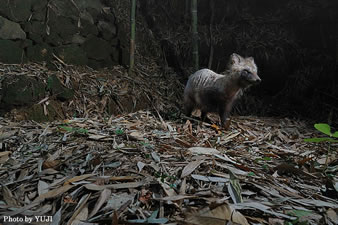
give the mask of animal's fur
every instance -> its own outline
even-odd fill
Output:
[[[186,115],[190,116],[190,115],[194,109],[200,109],[202,114],[201,113],[202,120],[204,120],[208,112],[218,112],[222,125],[225,125],[226,119],[230,112],[234,101],[236,99],[240,96],[243,90],[254,83],[258,83],[261,81],[257,73],[257,67],[252,57],[244,58],[235,53],[231,55],[227,71],[225,71],[224,75],[218,74],[208,69],[201,69],[190,76],[184,91],[184,106]]]

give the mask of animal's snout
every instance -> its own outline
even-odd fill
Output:
[[[261,83],[262,80],[258,77],[255,81],[256,85],[257,84]]]

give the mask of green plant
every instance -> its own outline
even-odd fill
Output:
[[[333,138],[338,138],[338,131],[337,131],[333,133],[332,134],[330,125],[323,123],[318,123],[320,124],[315,124],[314,127],[319,131],[329,136],[330,137],[323,137],[307,138],[303,140],[306,142],[311,142],[315,143],[322,142],[338,142],[338,140]]]
[[[307,221],[307,217],[314,213],[310,211],[300,210],[292,210],[288,212],[289,215],[297,217],[295,220],[286,222],[285,224],[290,225],[306,225],[310,223]]]
[[[321,137],[307,138],[303,140],[306,142],[318,143],[323,142],[328,142],[328,151],[326,156],[326,160],[324,170],[326,170],[328,163],[328,158],[331,152],[331,143],[336,142],[338,142],[338,140],[335,138],[338,138],[338,131],[337,131],[333,133],[332,134],[330,125],[324,123],[320,123],[314,125],[315,128],[322,133],[328,136],[329,137]]]
[[[79,134],[88,134],[88,130],[83,128],[76,128],[68,126],[58,126],[58,130],[61,132],[73,132]]]

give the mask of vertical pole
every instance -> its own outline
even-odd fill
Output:
[[[131,4],[130,19],[130,57],[129,74],[131,74],[133,70],[134,66],[135,52],[135,22],[136,24],[135,20],[136,4],[136,0],[131,0]]]
[[[199,66],[199,62],[198,47],[198,33],[197,28],[198,24],[197,13],[197,0],[191,0],[191,4],[192,22],[192,26],[193,44],[192,44],[193,49],[192,53],[193,57],[193,64],[194,70],[198,70]]]

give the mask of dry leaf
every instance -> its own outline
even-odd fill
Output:
[[[73,187],[75,186],[73,185],[66,185],[62,186],[58,188],[52,190],[46,193],[44,193],[38,196],[34,201],[35,202],[43,201],[43,200],[56,197],[64,193]]]
[[[198,225],[223,225],[228,223],[226,222],[231,222],[243,225],[249,225],[249,224],[245,217],[239,212],[233,209],[227,204],[224,204],[212,209],[208,207],[201,210],[195,213],[191,213],[186,216],[185,222]]]
[[[9,151],[3,151],[5,152],[0,152],[0,164],[2,164],[6,162],[9,158],[9,154],[11,154],[11,152]]]
[[[16,200],[16,199],[12,193],[7,187],[8,186],[4,186],[3,185],[2,190],[3,197],[8,206],[14,206],[12,207],[19,206]]]
[[[41,195],[47,193],[49,190],[49,185],[45,182],[41,180],[39,180],[38,185],[38,194]]]
[[[96,214],[101,207],[109,198],[111,194],[111,190],[108,189],[104,189],[101,193],[99,198],[96,203],[94,208],[90,214],[89,217],[91,217]]]
[[[187,150],[189,151],[193,154],[204,155],[212,155],[219,154],[221,153],[217,150],[213,148],[197,147],[192,147]]]
[[[197,161],[193,161],[189,163],[189,164],[185,166],[182,172],[181,177],[182,178],[183,178],[191,174],[197,167],[205,161],[203,160],[195,160]]]
[[[82,196],[81,200],[79,202],[75,211],[72,215],[72,216],[67,223],[67,225],[71,225],[75,219],[80,213],[81,211],[82,213],[83,208],[87,207],[87,203],[91,195],[92,194],[87,194],[83,196]],[[84,213],[79,217],[85,216],[86,211],[84,211]]]
[[[78,176],[72,177],[74,178],[69,179],[66,181],[65,181],[64,185],[68,185],[68,184],[76,182],[87,179],[88,178],[94,176],[94,174],[83,174],[85,175]]]
[[[44,161],[43,164],[42,168],[45,169],[51,168],[56,169],[61,163],[61,161],[59,160],[55,160],[51,161]]]

